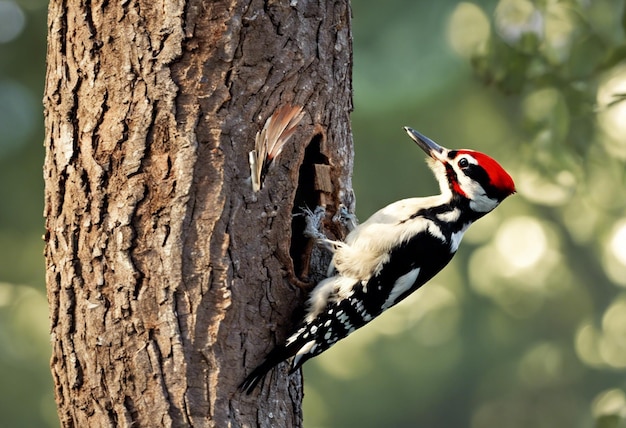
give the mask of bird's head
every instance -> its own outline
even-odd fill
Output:
[[[486,213],[492,210],[503,200],[515,192],[515,185],[510,175],[492,158],[482,153],[471,150],[451,150],[443,147],[411,128],[405,127],[404,129],[413,140],[430,156],[429,165],[437,177],[442,193],[452,193],[452,195],[467,199],[472,210],[478,213]]]

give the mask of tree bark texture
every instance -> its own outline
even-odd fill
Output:
[[[60,420],[65,427],[172,426],[301,426],[301,376],[287,376],[285,364],[271,374],[261,390],[250,396],[239,394],[236,387],[277,341],[285,338],[303,294],[289,279],[315,276],[324,265],[323,254],[302,237],[300,217],[292,217],[303,206],[326,205],[329,220],[340,204],[351,206],[352,143],[348,117],[351,110],[351,41],[349,0],[204,1],[166,0],[89,1],[53,0],[49,4],[48,66],[44,100],[46,125],[45,196],[47,285],[50,308],[52,352],[51,365]],[[304,106],[305,117],[268,174],[262,191],[253,193],[249,181],[248,152],[254,148],[254,135],[277,108],[287,103]],[[341,235],[328,220],[329,234]]]

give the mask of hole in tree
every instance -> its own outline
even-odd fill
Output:
[[[317,134],[312,139],[305,150],[305,155],[299,170],[298,183],[295,196],[292,214],[292,236],[291,240],[290,253],[294,266],[294,273],[302,280],[308,280],[308,266],[313,244],[310,239],[304,236],[304,230],[306,225],[305,218],[302,214],[305,206],[313,211],[320,203],[319,193],[315,187],[315,164],[328,164],[328,159],[325,155],[321,153],[321,145],[323,138],[321,134]]]

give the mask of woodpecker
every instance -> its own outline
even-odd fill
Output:
[[[319,354],[401,301],[420,287],[446,266],[456,252],[464,234],[471,224],[491,211],[516,191],[512,177],[491,157],[473,150],[448,150],[411,128],[404,127],[409,136],[429,156],[428,163],[439,183],[441,195],[400,200],[382,208],[348,234],[343,242],[319,238],[333,253],[328,278],[321,281],[310,291],[304,317],[284,343],[275,347],[261,364],[249,374],[240,386],[240,390],[251,393],[272,367],[294,356],[290,373],[301,367],[304,362]]]

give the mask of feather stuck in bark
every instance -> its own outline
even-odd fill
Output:
[[[288,104],[277,109],[267,120],[262,130],[256,134],[255,141],[255,150],[249,151],[249,161],[251,173],[251,179],[253,191],[257,192],[262,188],[265,177],[274,160],[278,157],[284,146],[296,130],[297,126],[303,117],[304,113],[301,106],[292,106]]]

